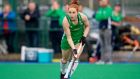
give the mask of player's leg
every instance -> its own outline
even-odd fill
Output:
[[[75,60],[75,58],[73,56],[68,66],[68,68],[66,73],[65,78],[71,77],[71,75],[74,73],[75,70],[75,71],[79,63],[79,61],[78,61],[79,59],[77,59]],[[81,53],[82,53],[83,50],[83,48],[80,49],[80,52],[78,52],[78,55],[80,56]],[[79,46],[80,44],[77,44],[75,47],[76,47],[77,50],[79,49]],[[75,63],[73,64],[73,63]],[[73,67],[71,68],[71,67]],[[73,65],[73,66],[72,65]],[[69,73],[70,73],[70,74]]]
[[[111,40],[112,32],[109,28],[107,31],[106,29],[105,36],[105,47],[106,51],[105,52],[105,62],[108,64],[112,64],[112,49]]]
[[[78,66],[79,62],[79,59],[77,59],[74,63],[74,65],[72,69],[70,77],[72,74],[73,74]]]
[[[64,79],[64,74],[65,76],[66,72],[69,62],[69,60],[71,56],[71,49],[67,49],[69,50],[62,50],[62,58],[60,63],[61,71],[61,79]]]
[[[79,63],[79,59],[77,59],[74,61],[74,65],[72,69],[71,74],[72,75],[76,69]],[[75,46],[78,51],[78,49],[80,44],[78,44]],[[78,52],[79,55],[82,53],[83,49],[82,47],[81,52]],[[73,56],[71,62],[75,59],[74,58]]]
[[[99,61],[95,63],[98,64],[104,64],[105,56],[104,58],[105,46],[104,41],[105,43],[104,38],[104,34],[105,34],[103,30],[101,30],[100,29],[99,34],[100,39],[99,40],[101,53],[101,57]]]

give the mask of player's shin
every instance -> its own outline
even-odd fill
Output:
[[[78,66],[79,62],[77,59],[74,63],[74,67],[73,65],[72,70],[70,76],[73,74]]]
[[[77,60],[72,59],[69,64],[68,67],[68,68],[64,77],[64,78],[68,78],[71,77],[71,76],[74,72],[76,69],[79,63],[77,58]]]
[[[62,61],[61,59],[60,66],[61,74],[66,74],[67,69],[69,62],[67,61],[66,63],[62,63]]]

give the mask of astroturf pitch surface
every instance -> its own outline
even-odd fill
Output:
[[[77,69],[73,75],[71,79],[140,79],[140,64],[121,64],[105,65],[99,65],[83,63],[79,65]],[[60,71],[59,66],[60,68],[59,63],[51,64],[38,64],[34,63],[30,64],[24,63],[0,63],[0,79],[60,79],[59,77]]]

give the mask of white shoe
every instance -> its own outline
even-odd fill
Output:
[[[100,60],[94,64],[101,65],[105,64],[105,62]]]

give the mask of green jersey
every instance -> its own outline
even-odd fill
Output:
[[[80,40],[84,33],[85,26],[81,16],[79,12],[77,16],[78,18],[78,24],[75,25],[75,23],[74,25],[70,18],[70,16],[66,15],[66,17],[69,23],[70,27],[69,27],[72,39],[74,43],[74,45],[78,44],[80,41]],[[64,32],[61,42],[61,49],[66,50],[71,48],[67,40],[67,37],[65,33]]]
[[[53,17],[54,20],[58,20],[57,19],[59,20],[59,25],[62,26],[62,22],[65,15],[65,12],[60,8],[56,10],[53,10],[52,8],[48,10],[44,15],[48,17]]]
[[[96,20],[100,21],[105,20],[106,20],[111,17],[112,13],[112,8],[109,6],[105,6],[107,7],[100,7],[96,13],[96,17],[95,15]]]
[[[123,19],[123,15],[122,17],[121,13],[115,14],[117,13],[113,12],[112,15],[111,19],[116,22],[121,22]]]

